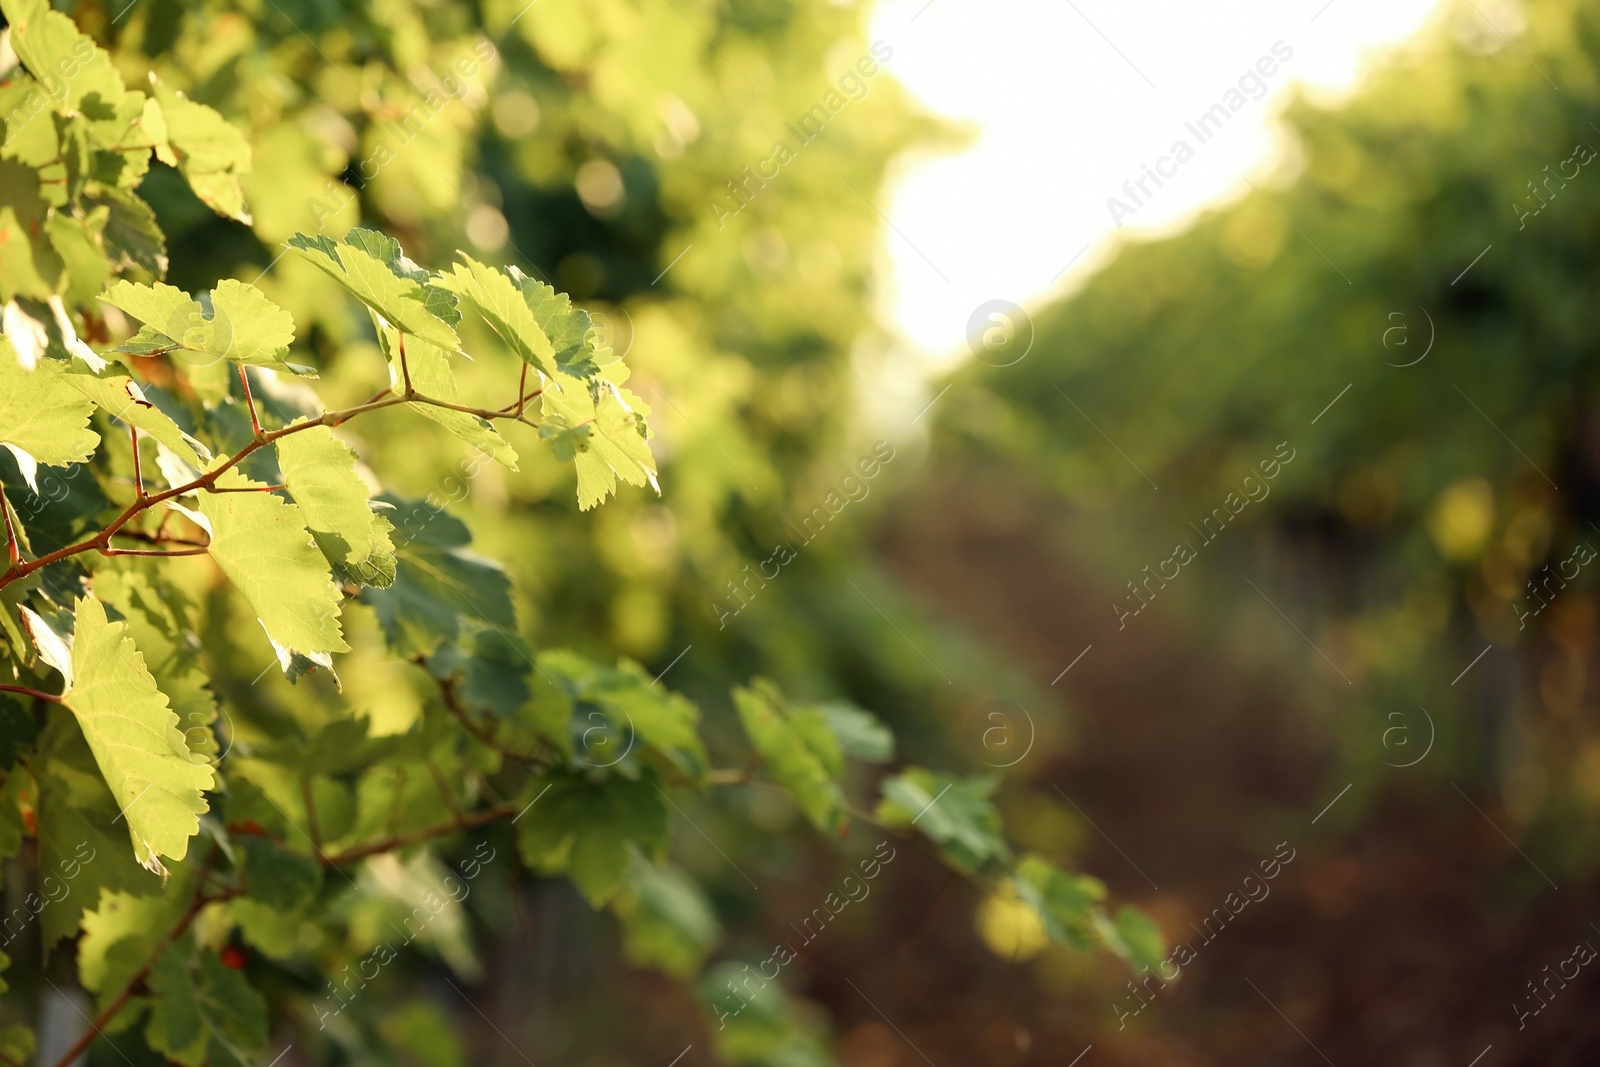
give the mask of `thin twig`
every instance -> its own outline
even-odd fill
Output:
[[[138,433],[138,428],[130,424],[130,430],[133,464],[133,469],[136,492],[136,499],[143,499],[146,494],[143,483]]]
[[[485,825],[517,815],[521,809],[515,804],[499,805],[466,815],[458,820],[355,847],[331,856],[321,855],[322,866],[331,868],[414,844]]]
[[[433,758],[429,755],[426,759],[426,764],[441,796],[450,811],[458,824],[465,817],[442,772]]]
[[[198,541],[193,539],[173,536],[162,536],[162,529],[158,526],[157,530],[152,533],[136,530],[121,530],[114,536],[128,538],[153,544],[174,544],[194,546],[203,548],[208,546],[209,542]],[[165,518],[173,513],[168,511],[163,517],[163,526],[165,523]]]
[[[322,851],[320,830],[310,778],[306,777],[301,779],[301,789],[303,801],[305,807],[310,840],[314,851],[320,855]]]
[[[15,693],[57,703],[61,703],[61,696],[27,687],[8,684],[0,684],[0,691]]]
[[[485,729],[460,702],[456,693],[454,678],[436,679],[443,703],[449,712],[458,720],[471,736],[486,747],[512,760],[537,766],[543,766],[547,756],[539,751],[529,753],[519,752],[508,748],[499,742],[492,730]],[[420,657],[414,657],[413,662],[423,666],[425,661]]]
[[[170,929],[161,937],[143,963],[124,983],[120,989],[89,1022],[88,1026],[56,1062],[53,1067],[68,1067],[90,1044],[100,1033],[108,1021],[114,1018],[143,982],[162,955],[195,920],[203,909],[210,904],[225,901],[241,895],[241,890],[232,890],[209,895],[204,892],[204,873],[208,872],[215,857],[215,847],[204,863],[204,870],[194,897],[189,906]]]
[[[7,542],[8,561],[11,569],[17,568],[21,562],[20,550],[9,501],[5,495],[3,487],[0,487],[0,509],[4,514],[4,523]]]
[[[108,557],[128,556],[143,557],[177,557],[201,555],[208,553],[209,546],[200,546],[168,551],[149,549],[122,549],[107,547],[98,550],[101,555]]]
[[[255,439],[259,441],[263,437],[263,432],[253,398],[246,368],[243,364],[238,364],[238,371],[239,377],[242,384],[245,401],[248,407]]]
[[[488,420],[511,419],[532,426],[538,425],[514,413],[465,407],[418,394],[409,397],[392,395],[386,390],[367,402],[350,408],[326,412],[320,418],[292,424],[274,431],[261,432],[258,425],[256,438],[212,469],[190,482],[137,499],[97,534],[29,561],[22,561],[19,554],[0,577],[0,589],[42,568],[79,554],[108,548],[112,537],[118,534],[127,523],[147,509],[195,491],[216,491],[215,484],[220,477],[259,449],[284,437],[319,426],[336,427],[366,412],[405,403],[418,403],[465,411]],[[6,507],[6,516],[9,533],[10,513]]]
[[[399,357],[402,374],[404,393],[406,397],[412,396],[413,392],[405,346],[404,333],[397,331]]]

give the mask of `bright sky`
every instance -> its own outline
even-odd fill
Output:
[[[1034,309],[1093,269],[1116,244],[1107,198],[1116,196],[1135,207],[1121,188],[1185,139],[1194,156],[1161,164],[1171,175],[1122,221],[1127,235],[1148,236],[1180,227],[1199,207],[1235,196],[1243,177],[1267,170],[1282,141],[1273,134],[1273,114],[1291,84],[1308,84],[1324,95],[1347,91],[1384,47],[1413,35],[1437,5],[1435,0],[918,0],[876,0],[871,33],[896,49],[887,67],[930,111],[973,129],[977,139],[965,152],[910,161],[878,205],[890,219],[883,315],[913,347],[926,372],[966,358],[968,319],[977,307],[998,298]],[[1253,71],[1263,56],[1275,70],[1259,88],[1247,78],[1245,105],[1203,144],[1185,128]]]

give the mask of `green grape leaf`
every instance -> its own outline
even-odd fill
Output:
[[[723,932],[710,902],[697,883],[676,867],[655,865],[636,857],[628,872],[625,885],[612,904],[621,921],[625,954],[634,965],[654,967],[683,981],[697,973]]]
[[[156,876],[139,865],[127,844],[117,805],[71,713],[57,705],[51,709],[36,759],[39,800],[37,819],[42,887],[48,899],[39,916],[43,944],[47,950],[63,937],[75,935],[85,910],[94,908],[104,892],[117,891],[140,895],[160,893],[160,884]]]
[[[1008,859],[1010,850],[1000,835],[1001,820],[990,799],[998,781],[989,776],[972,776],[964,780],[915,766],[884,782],[876,817],[888,827],[906,829],[914,827],[936,844],[949,862],[960,870],[977,872]]]
[[[763,961],[743,965],[735,960],[722,961],[703,974],[696,986],[697,996],[718,1020],[713,1039],[717,1060],[731,1064],[792,1067],[828,1067],[838,1061],[823,1045],[814,1007],[792,998],[778,981],[750,982],[748,977],[771,964],[780,965],[784,957],[776,950]]]
[[[159,279],[165,277],[169,263],[164,235],[150,206],[133,193],[125,189],[104,186],[85,198],[87,205],[108,207],[109,215],[102,235],[107,251],[113,255],[112,265],[120,270],[136,267]]]
[[[455,641],[461,634],[464,621],[471,626],[485,625],[512,633],[518,630],[509,577],[500,566],[465,549],[472,539],[464,523],[421,501],[408,501],[385,496],[396,507],[392,515],[395,541],[399,544],[395,582],[387,588],[363,587],[359,599],[374,609],[391,649],[408,658],[431,655],[443,640]]]
[[[64,376],[67,383],[113,417],[138,428],[155,440],[166,446],[189,466],[199,469],[209,464],[212,457],[210,450],[202,443],[184,431],[173,419],[147,399],[138,385],[128,375],[109,372],[96,375],[75,366]]]
[[[386,1009],[378,1028],[379,1033],[397,1055],[399,1062],[427,1067],[468,1067],[467,1056],[453,1021],[438,1005],[426,1000],[411,1000],[395,1008]]]
[[[603,377],[596,381],[593,393],[589,382],[560,373],[547,380],[541,398],[545,424],[551,428],[547,434],[541,426],[541,436],[561,442],[561,451],[573,450],[580,510],[593,509],[615,490],[617,478],[636,486],[652,485],[658,489],[655,460],[647,443],[650,433],[646,419],[651,409],[635,395]],[[588,434],[581,439],[561,432],[587,426]]]
[[[195,982],[179,947],[175,945],[164,951],[153,966],[147,979],[152,996],[150,1016],[144,1032],[145,1040],[151,1049],[186,1067],[199,1067],[204,1061],[207,1042],[206,1024]]]
[[[516,353],[548,378],[558,372],[572,378],[587,379],[598,375],[601,347],[589,313],[572,305],[569,296],[540,281],[526,277],[515,265],[501,273],[463,256],[465,263],[455,265],[453,273],[440,275],[439,283],[466,299]]]
[[[482,628],[471,634],[470,643],[446,641],[427,659],[427,668],[434,677],[440,679],[457,678],[456,696],[469,708],[488,710],[498,716],[511,716],[526,703],[531,694],[527,679],[534,661],[531,652],[521,637],[491,628]]]
[[[33,1060],[36,1048],[36,1037],[32,1028],[21,1024],[13,1024],[0,1029],[0,1054],[13,1063],[27,1063]]]
[[[178,168],[199,199],[217,213],[249,225],[252,220],[246,208],[240,176],[251,171],[252,164],[250,144],[243,133],[210,107],[191,100],[152,76],[151,80],[165,127],[166,141],[156,147],[156,154],[167,164]]]
[[[205,952],[199,958],[197,987],[199,1003],[210,1034],[209,1062],[230,1067],[248,1067],[253,1058],[249,1055],[266,1046],[268,1035],[267,1005],[265,1001],[240,971],[230,968],[215,953]]]
[[[525,362],[547,377],[554,372],[557,353],[545,328],[546,322],[562,330],[565,340],[568,319],[572,314],[566,295],[557,296],[552,288],[525,276],[514,266],[505,274],[462,254],[463,263],[456,264],[452,273],[440,274],[437,284],[457,294],[466,304],[479,313],[501,339]],[[583,318],[588,326],[586,313],[578,312]]]
[[[25,186],[39,194],[41,174],[59,155],[55,110],[51,106],[51,98],[36,79],[14,67],[0,85],[0,126],[3,130],[4,155],[8,161],[14,161],[11,174],[0,179],[0,187],[11,195],[17,187],[8,185],[26,175]],[[44,195],[59,204],[65,201],[65,191],[43,190]],[[20,203],[13,195],[0,196],[0,203]],[[44,207],[41,203],[37,217],[42,220]]]
[[[77,600],[71,687],[62,697],[62,703],[71,710],[124,817],[137,859],[149,870],[162,871],[161,855],[180,861],[187,853],[188,839],[198,831],[198,816],[208,809],[202,793],[213,786],[213,769],[191,755],[165,695],[161,693],[122,623],[110,623],[101,604],[88,596]]]
[[[334,279],[404,335],[417,337],[450,351],[458,351],[460,342],[453,325],[460,319],[454,295],[429,283],[430,276],[405,259],[397,242],[383,235],[359,228],[351,230],[341,242],[320,234],[313,238],[297,232],[287,244]]]
[[[47,94],[63,114],[79,112],[102,117],[112,112],[125,93],[123,83],[108,53],[96,47],[91,39],[80,32],[69,17],[51,10],[47,0],[5,0],[0,5],[10,26],[10,46],[26,68],[50,90]]]
[[[667,801],[651,779],[631,780],[613,777],[598,785],[568,778],[549,783],[549,794],[539,795],[518,818],[516,827],[520,850],[526,862],[545,874],[567,873],[582,895],[597,908],[618,890],[635,848],[652,857],[664,851],[668,836]]]
[[[12,201],[12,183],[0,184],[0,197],[9,202],[0,205],[0,301],[10,302],[17,295],[43,301],[53,295],[62,267],[59,256],[43,237],[42,228],[30,221],[26,205],[19,211],[16,201]],[[0,179],[4,178],[6,171],[16,166],[0,159]]]
[[[591,766],[609,766],[622,760],[638,741],[640,749],[658,753],[677,771],[698,777],[709,767],[709,759],[698,733],[699,710],[691,701],[653,682],[649,674],[636,664],[622,659],[616,668],[604,668],[570,651],[556,649],[541,654],[538,661],[541,676],[565,693],[571,712],[565,727],[572,740],[562,748],[575,751]]]
[[[325,559],[308,531],[300,509],[269,492],[244,491],[200,494],[200,510],[211,530],[210,555],[254,609],[286,670],[293,652],[301,653],[316,662],[331,665],[329,653],[348,651],[339,622],[341,597]],[[250,489],[264,488],[231,470],[217,481],[217,488]]]
[[[234,845],[240,856],[240,869],[251,900],[278,911],[293,912],[314,898],[322,885],[322,870],[319,864],[310,858],[286,850],[262,837],[244,834],[235,836]]]
[[[140,91],[128,90],[110,113],[97,112],[98,117],[87,117],[87,139],[91,146],[91,160],[87,169],[93,185],[100,190],[125,194],[140,184],[149,170],[152,149],[164,144],[167,139],[166,124],[158,104]]]
[[[1125,905],[1118,910],[1114,921],[1097,908],[1093,918],[1096,930],[1107,947],[1137,968],[1153,968],[1165,958],[1167,950],[1165,939],[1160,929],[1151,919],[1135,908]]]
[[[271,959],[286,961],[302,951],[300,936],[305,917],[301,912],[281,912],[248,898],[240,898],[227,903],[229,917],[235,922],[244,941]]]
[[[0,444],[10,448],[30,486],[36,486],[36,465],[63,466],[88,460],[100,441],[99,435],[89,428],[89,419],[95,404],[70,384],[66,365],[53,359],[43,359],[30,371],[22,367],[9,341],[0,337]]]
[[[895,749],[894,734],[874,715],[845,701],[830,701],[815,706],[823,715],[829,730],[845,755],[870,763],[885,763],[893,758]]]
[[[298,506],[316,543],[337,573],[359,578],[361,584],[385,586],[393,583],[396,571],[395,549],[389,537],[390,523],[370,507],[367,486],[355,470],[356,454],[325,426],[317,426],[278,438],[275,448],[286,488]]]
[[[1041,856],[1031,854],[1022,858],[1017,865],[1013,881],[1018,897],[1037,913],[1048,935],[1052,940],[1080,951],[1089,951],[1093,944],[1094,917],[1099,911],[1098,904],[1106,895],[1105,885],[1093,877],[1063,872]]]
[[[100,207],[89,211],[80,218],[54,211],[46,221],[45,231],[64,268],[62,292],[67,304],[75,306],[88,303],[100,292],[112,267],[104,251],[102,234],[110,218],[110,208]]]
[[[129,635],[145,658],[145,662],[161,691],[169,698],[190,751],[215,758],[216,744],[209,727],[217,719],[217,703],[207,686],[208,676],[199,658],[199,642],[188,622],[189,602],[178,589],[160,579],[152,569],[120,569],[105,566],[94,573],[93,586],[95,597],[116,610],[129,627]]]
[[[161,896],[139,896],[124,892],[106,890],[83,916],[83,935],[78,946],[78,978],[85,989],[103,995],[112,994],[129,979],[142,963],[173,916],[173,905]],[[132,950],[116,951],[117,946],[132,941]]]
[[[142,355],[169,350],[194,367],[207,367],[221,360],[301,374],[309,369],[286,361],[294,336],[293,318],[253,286],[226,278],[212,290],[195,298],[175,287],[159,282],[149,285],[121,280],[98,298],[123,311],[146,325],[118,350]]]
[[[814,826],[825,832],[836,832],[845,822],[842,792],[836,780],[844,765],[839,747],[821,712],[793,713],[779,689],[767,679],[755,679],[749,688],[736,689],[733,694],[735,706],[747,735],[774,779],[790,793],[799,809]]]

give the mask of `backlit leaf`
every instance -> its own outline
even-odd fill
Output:
[[[61,700],[73,713],[125,819],[137,859],[149,869],[160,870],[162,856],[182,860],[207,805],[202,794],[213,786],[212,768],[191,755],[166,696],[160,692],[122,623],[109,623],[100,602],[84,596],[76,604],[76,628],[72,650],[73,684]]]
[[[814,826],[826,832],[834,832],[844,823],[843,796],[836,779],[842,768],[842,753],[819,712],[812,712],[808,723],[802,712],[798,724],[781,692],[769,681],[757,678],[749,688],[734,690],[734,702],[744,729],[772,777],[789,791],[801,811]]]
[[[558,780],[520,816],[516,828],[523,858],[544,873],[567,873],[586,899],[597,908],[618,889],[635,847],[648,855],[658,855],[667,841],[667,802],[652,781],[614,778],[598,785],[579,780]]]
[[[200,493],[200,511],[211,528],[210,555],[253,608],[283,661],[287,651],[312,656],[348,651],[339,622],[341,595],[331,576],[329,566],[306,527],[301,509],[269,492]],[[218,481],[218,488],[263,489],[231,470]]]
[[[224,279],[210,292],[193,299],[184,291],[160,282],[149,285],[122,280],[98,297],[146,324],[142,330],[122,346],[122,350],[145,355],[157,350],[175,352],[181,360],[195,366],[208,366],[222,360],[298,373],[305,369],[287,362],[288,349],[295,337],[292,316],[268,300],[257,288],[232,279]]]
[[[155,93],[166,129],[167,142],[155,150],[163,161],[179,169],[199,199],[219,214],[249,224],[251,219],[238,178],[249,171],[252,165],[250,144],[242,132],[210,107],[188,99],[181,93],[152,78]]]
[[[961,779],[915,766],[883,782],[881,799],[876,814],[879,820],[894,828],[915,829],[939,846],[944,856],[958,869],[977,872],[1009,858],[1009,849],[1000,834],[1001,818],[989,799],[997,784],[993,778],[978,776]]]
[[[60,466],[88,460],[99,442],[99,435],[89,428],[89,418],[95,408],[93,402],[69,382],[66,364],[43,358],[32,371],[23,369],[10,342],[0,337],[0,443],[19,453],[18,462],[31,483],[33,479],[31,471],[38,464]]]
[[[313,237],[297,233],[287,243],[301,255],[328,274],[405,335],[419,337],[452,352],[460,347],[454,326],[459,319],[455,296],[428,283],[428,274],[405,260],[396,241],[374,232],[355,228],[340,242],[321,234]]]
[[[371,508],[366,484],[355,471],[356,454],[325,426],[315,426],[278,438],[275,448],[285,484],[327,560],[337,571],[367,584],[383,586],[393,582],[396,568],[395,551],[389,536],[390,522]]]

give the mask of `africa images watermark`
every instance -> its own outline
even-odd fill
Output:
[[[444,897],[431,889],[402,921],[405,927],[399,948],[403,948],[416,940],[438,916],[452,904],[461,904],[471,892],[470,884],[497,855],[496,851],[485,842],[479,842],[474,851],[474,856],[460,867],[461,882],[454,888],[448,884],[454,879],[447,875],[440,886],[449,897]],[[356,974],[351,974],[351,965],[346,963],[339,985],[330,977],[327,982],[328,989],[340,1006],[331,1010],[324,1003],[315,1005],[319,1029],[325,1029],[329,1018],[338,1016],[368,983],[376,979],[383,968],[399,956],[387,941],[381,941],[355,964]],[[369,974],[366,969],[369,964],[374,968]],[[485,849],[490,853],[483,857]]]
[[[72,880],[76,878],[84,866],[96,859],[96,851],[86,840],[78,844],[74,852],[75,858],[62,858],[58,864],[63,878],[57,879],[54,874],[46,873],[40,878],[39,887],[46,895],[42,897],[36,892],[28,892],[21,906],[13,909],[0,923],[0,943],[9,945],[21,932],[51,904],[63,902],[70,894]],[[14,920],[17,927],[13,931]],[[87,848],[88,856],[83,854]]]
[[[1260,479],[1253,473],[1242,478],[1243,496],[1236,492],[1228,492],[1221,505],[1215,507],[1201,521],[1201,527],[1190,525],[1202,538],[1200,548],[1205,548],[1252,502],[1265,501],[1271,490],[1269,483],[1297,456],[1296,450],[1286,441],[1275,446],[1274,457],[1259,461]],[[1167,583],[1178,578],[1182,568],[1198,557],[1198,551],[1186,541],[1176,546],[1172,555],[1157,564],[1154,571],[1149,564],[1143,568],[1144,577],[1138,586],[1132,579],[1125,584],[1140,606],[1134,610],[1126,610],[1118,600],[1111,604],[1119,622],[1119,630],[1125,629],[1127,620],[1140,614]],[[1170,562],[1175,567],[1169,575],[1163,568]]]
[[[828,892],[821,905],[813,909],[801,922],[802,929],[790,924],[804,939],[803,945],[812,942],[831,921],[845,910],[850,903],[864,901],[872,890],[869,885],[896,856],[898,852],[885,840],[877,845],[872,857],[859,861],[861,879],[852,872],[841,880],[842,897],[839,892]],[[797,958],[798,954],[790,944],[786,942],[774,947],[774,952],[757,967],[757,974],[750,973],[750,965],[746,962],[740,984],[745,991],[742,995],[731,979],[724,984],[738,1001],[738,1006],[729,1011],[716,1004],[711,1005],[717,1013],[720,1031],[725,1028],[727,1019],[739,1015],[760,990],[769,982],[777,979],[783,968]],[[764,969],[769,965],[775,967],[769,975]],[[754,990],[749,984],[753,981],[759,983]]]
[[[1233,115],[1244,109],[1247,103],[1246,92],[1251,100],[1261,100],[1268,94],[1267,80],[1278,72],[1280,64],[1285,64],[1294,56],[1294,50],[1282,39],[1271,44],[1270,55],[1263,55],[1237,79],[1237,86],[1227,89],[1219,102],[1212,105],[1191,122],[1184,122],[1185,128],[1201,146],[1220,132]],[[1120,228],[1123,218],[1136,214],[1139,208],[1156,195],[1146,184],[1153,181],[1157,189],[1164,185],[1163,178],[1176,177],[1179,167],[1197,155],[1186,139],[1180,138],[1173,143],[1168,154],[1157,158],[1154,169],[1141,163],[1143,173],[1138,178],[1123,182],[1122,190],[1132,204],[1113,196],[1106,201],[1112,222]]]
[[[854,469],[840,478],[836,489],[830,490],[819,504],[800,517],[798,529],[793,522],[785,522],[798,534],[804,531],[799,542],[802,547],[814,541],[821,533],[850,503],[862,501],[871,493],[869,484],[896,455],[894,448],[885,440],[876,442],[871,453],[857,460]],[[742,612],[770,580],[776,579],[783,568],[799,556],[797,550],[787,542],[777,545],[771,554],[758,565],[759,575],[750,574],[750,564],[745,564],[742,586],[730,580],[726,583],[729,591],[739,606],[727,611],[715,602],[710,605],[719,622],[719,630],[726,627],[728,619]],[[774,568],[770,574],[766,570],[769,565]]]
[[[1526,586],[1539,606],[1531,610],[1520,603],[1511,605],[1519,620],[1519,631],[1525,628],[1529,619],[1537,617],[1571,581],[1577,578],[1582,567],[1596,558],[1595,550],[1583,542],[1578,542],[1567,558],[1559,563],[1555,572],[1547,574],[1537,574],[1528,580]],[[1547,564],[1540,570],[1544,572],[1551,572],[1551,565]],[[1565,571],[1567,565],[1572,565],[1574,570],[1570,574]],[[1551,581],[1558,583],[1558,588],[1551,590]]]
[[[70,52],[55,57],[53,68],[34,72],[38,88],[30,91],[20,100],[7,117],[5,125],[9,132],[7,140],[14,145],[19,144],[19,134],[32,120],[45,112],[46,101],[59,105],[69,100],[70,86],[84,65],[93,59],[96,50],[92,40],[80,34]],[[54,136],[53,129],[48,136]]]
[[[307,204],[320,234],[327,218],[340,212],[354,193],[374,181],[383,167],[399,156],[450,103],[464,103],[472,93],[473,82],[482,68],[499,57],[491,41],[484,39],[475,44],[470,54],[457,59],[452,72],[434,76],[439,89],[430,90],[397,121],[392,120],[378,126],[382,132],[368,154],[349,168],[354,173],[342,180],[330,178],[324,185],[322,193],[329,200],[313,199]],[[350,189],[350,178],[354,179],[354,189]]]
[[[819,137],[827,125],[844,110],[848,103],[862,101],[868,94],[869,82],[895,54],[888,42],[877,40],[870,45],[870,54],[861,56],[836,82],[837,88],[830,88],[819,102],[784,127],[797,142],[794,146],[782,139],[775,141],[769,155],[757,161],[753,169],[748,165],[741,168],[739,181],[726,180],[727,200],[710,200],[710,208],[720,230],[724,227],[726,219],[738,214],[753,201],[766,184],[778,178],[782,168],[798,157],[797,147],[803,147]]]
[[[1253,872],[1242,879],[1243,896],[1238,892],[1228,892],[1220,906],[1214,908],[1202,921],[1205,930],[1194,927],[1203,939],[1198,944],[1202,948],[1216,939],[1231,920],[1241,914],[1250,904],[1264,901],[1271,893],[1268,883],[1281,873],[1282,867],[1292,862],[1298,853],[1286,841],[1275,846],[1273,857],[1259,862],[1260,878]],[[1132,979],[1127,984],[1138,1007],[1131,1011],[1112,1005],[1117,1012],[1120,1030],[1126,1027],[1127,1019],[1138,1015],[1168,983],[1178,980],[1182,968],[1198,957],[1198,952],[1186,942],[1178,942],[1168,956],[1156,965],[1156,973],[1152,974],[1148,965],[1142,969],[1146,976],[1137,987]],[[1158,983],[1158,989],[1149,988],[1152,981]],[[1163,968],[1171,968],[1170,975]]]

